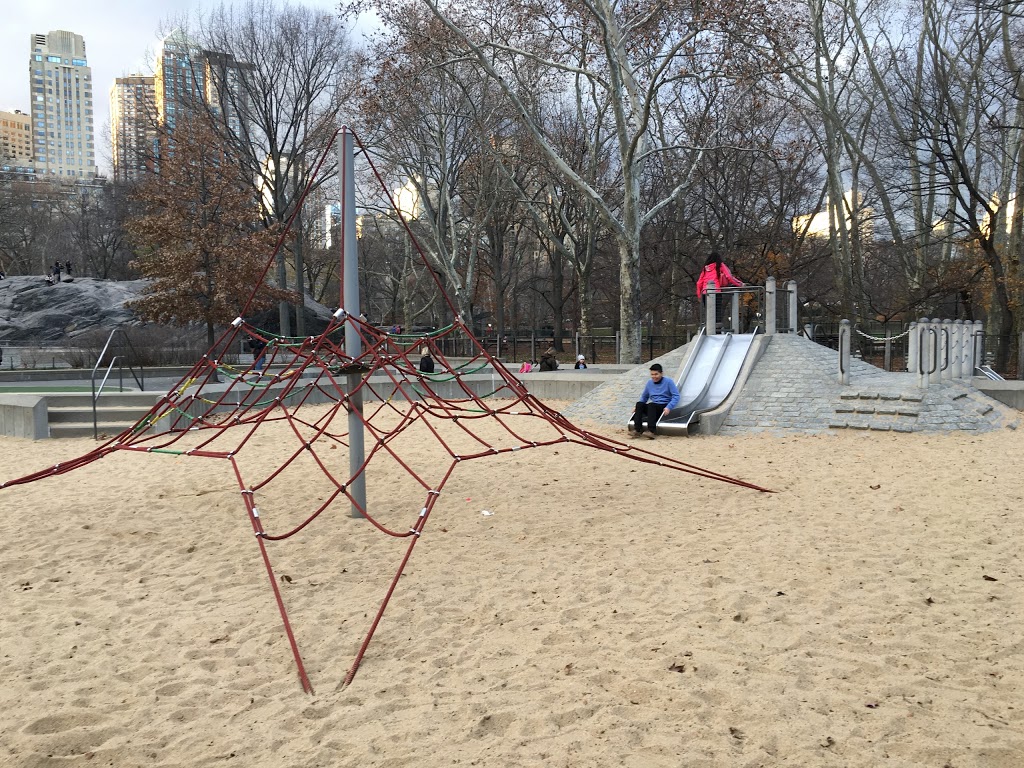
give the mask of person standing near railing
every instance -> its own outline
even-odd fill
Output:
[[[705,297],[710,286],[714,286],[716,291],[720,293],[723,288],[730,287],[741,287],[745,284],[736,278],[717,251],[713,251],[707,258],[697,281],[696,288],[697,296],[701,303],[701,316],[706,320],[706,314]],[[716,317],[723,319],[723,307],[720,296],[716,296]]]

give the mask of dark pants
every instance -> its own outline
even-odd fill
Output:
[[[633,418],[634,428],[637,433],[644,432],[643,421],[646,417],[648,427],[653,434],[657,434],[656,424],[659,417],[664,412],[665,404],[637,402]]]

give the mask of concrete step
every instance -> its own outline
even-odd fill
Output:
[[[155,404],[163,393],[152,392],[126,391],[124,392],[105,392],[98,398],[98,405],[102,407],[122,407],[127,406],[148,408]],[[91,393],[69,393],[45,394],[48,408],[91,408]]]
[[[91,422],[87,424],[67,423],[49,424],[50,439],[94,437],[93,426]],[[97,425],[97,432],[101,439],[105,437],[112,437],[126,430],[132,425],[128,423],[108,423],[102,422]]]
[[[134,424],[148,413],[151,408],[140,406],[104,406],[97,407],[96,415],[99,422],[108,423],[123,423],[127,425]],[[86,423],[92,426],[93,412],[90,407],[49,407],[48,412],[48,420],[51,425],[60,424]]]

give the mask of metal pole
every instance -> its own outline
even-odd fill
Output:
[[[798,307],[797,284],[795,281],[791,280],[786,283],[786,289],[788,293],[788,298],[789,316],[788,320],[789,324],[789,332],[795,335],[799,329],[798,316]]]
[[[344,262],[344,309],[353,319],[359,316],[358,244],[356,237],[355,188],[354,175],[354,145],[353,134],[347,129],[342,129],[339,164],[342,170],[343,189],[341,206]],[[349,400],[348,429],[350,480],[348,491],[352,500],[351,517],[362,517],[359,507],[366,510],[365,474],[361,469],[364,462],[364,426],[362,418],[363,396],[360,386],[362,378],[357,372],[346,375]],[[362,354],[361,340],[355,324],[352,320],[347,320],[345,328],[345,353],[354,359]]]
[[[776,301],[776,279],[770,276],[766,278],[765,289],[765,305],[764,309],[765,319],[765,335],[773,335],[776,333],[776,316],[777,312]]]
[[[892,342],[890,329],[886,328],[886,332],[884,352],[884,371],[891,371],[892,355]]]
[[[531,329],[530,351],[530,363],[537,359],[536,350],[536,329],[532,330]]]

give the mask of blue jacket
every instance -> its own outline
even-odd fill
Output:
[[[678,389],[674,381],[669,377],[663,376],[660,382],[656,383],[652,380],[648,380],[640,398],[640,402],[650,402],[663,405],[669,409],[673,408],[678,404],[680,397]]]

